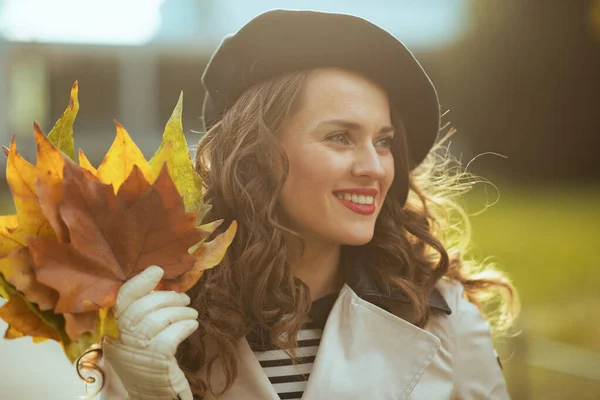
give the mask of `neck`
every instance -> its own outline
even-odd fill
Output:
[[[343,275],[340,266],[340,262],[341,246],[336,244],[318,243],[306,241],[304,253],[290,254],[289,261],[295,276],[301,280],[308,286],[312,302],[322,297],[340,290],[344,283]]]

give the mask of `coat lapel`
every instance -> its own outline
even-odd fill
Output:
[[[440,345],[440,340],[434,335],[409,323],[362,299],[346,284],[342,290],[328,318],[309,380],[302,399],[308,400],[327,399],[362,399],[369,398],[397,400],[407,399],[413,389],[434,357]]]
[[[302,398],[306,400],[332,399],[359,400],[370,398],[388,400],[404,400],[408,398],[440,348],[440,338],[410,323],[361,298],[346,284],[342,289],[328,317],[309,379]],[[231,388],[217,399],[221,400],[278,400],[280,399],[244,336],[238,343],[238,376]],[[439,308],[445,311],[446,304],[443,298]]]

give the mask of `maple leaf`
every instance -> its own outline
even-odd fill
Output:
[[[57,147],[56,148],[67,156],[72,160],[74,160],[74,149],[73,126],[79,109],[78,92],[78,81],[75,81],[72,87],[69,100],[69,103],[62,117],[58,120],[53,128],[48,135],[48,140]]]
[[[27,247],[21,247],[0,259],[0,272],[6,281],[12,285],[15,289],[25,294],[29,301],[37,304],[41,310],[50,310],[54,308],[57,302],[58,294],[55,290],[44,285],[37,281],[33,265],[33,261]]]
[[[7,216],[0,216],[0,256],[4,255],[22,246],[22,244],[13,238],[11,234],[18,226],[18,215],[9,215]]]
[[[117,291],[124,282],[153,263],[159,265],[166,271],[158,289],[185,291],[195,285],[205,270],[219,264],[236,233],[237,226],[234,220],[225,232],[218,235],[210,242],[205,241],[223,221],[217,221],[197,227],[197,222],[211,206],[202,203],[202,181],[193,169],[181,123],[182,95],[165,128],[161,145],[149,163],[123,127],[115,121],[117,134],[101,165],[96,169],[80,149],[78,154],[79,166],[74,163],[73,125],[79,109],[78,85],[76,81],[71,90],[69,105],[46,138],[38,124],[34,124],[34,135],[37,148],[37,161],[35,166],[26,161],[17,151],[14,136],[9,149],[2,147],[7,157],[7,179],[17,211],[16,215],[0,216],[0,295],[9,301],[0,309],[0,317],[10,325],[4,336],[8,339],[31,336],[36,343],[48,339],[59,341],[71,363],[105,335],[118,337],[117,325],[112,311]]]
[[[26,245],[26,237],[31,236],[38,236],[51,237],[55,234],[43,213],[37,197],[35,186],[35,182],[37,178],[37,172],[36,168],[22,157],[17,151],[14,135],[10,145],[10,151],[8,157],[6,171],[7,182],[12,193],[13,199],[17,213],[17,217],[18,223],[11,233],[11,240],[18,241],[22,246]]]
[[[137,167],[144,176],[147,181],[152,181],[153,177],[151,168],[140,149],[135,144],[128,133],[123,126],[114,120],[117,130],[117,134],[114,141],[97,170],[97,175],[100,180],[107,184],[112,184],[116,193],[121,185],[131,173],[134,167]]]
[[[164,280],[159,284],[158,288],[164,290],[172,290],[180,292],[185,292],[191,288],[201,277],[206,269],[210,269],[220,263],[224,256],[227,249],[232,242],[236,233],[237,227],[236,221],[233,221],[229,228],[225,232],[218,236],[210,242],[204,242],[200,243],[197,249],[192,253],[197,259],[193,269],[186,272],[180,276],[172,280]],[[211,229],[216,228],[215,224],[211,224],[204,227]]]
[[[7,322],[12,328],[8,338],[12,338],[27,335],[34,337],[40,337],[53,339],[58,341],[60,338],[56,330],[51,326],[47,324],[41,319],[36,316],[36,314],[32,313],[26,301],[20,296],[11,296],[7,303],[0,308],[0,317]]]
[[[92,175],[97,176],[97,170],[91,163],[85,155],[83,151],[80,148],[78,154],[79,165],[84,169],[91,173]]]
[[[165,167],[151,187],[137,166],[132,167],[132,172],[115,196],[112,186],[89,178],[83,174],[80,168],[65,158],[62,197],[59,212],[69,231],[70,243],[60,243],[46,238],[36,237],[29,238],[28,246],[33,258],[38,281],[59,291],[59,298],[54,311],[61,313],[82,313],[114,306],[117,291],[124,282],[150,265],[157,264],[165,270],[164,280],[174,279],[194,267],[197,258],[188,253],[188,249],[208,236],[208,232],[200,230],[195,226],[196,214],[185,212],[182,201]]]
[[[167,164],[168,170],[176,185],[178,191],[182,197],[187,211],[196,211],[202,206],[202,180],[195,170],[189,154],[188,147],[183,131],[182,121],[183,93],[181,93],[176,106],[169,120],[166,125],[160,146],[149,162],[154,176],[157,176],[165,161]]]

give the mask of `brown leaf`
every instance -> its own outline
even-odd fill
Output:
[[[120,187],[118,191],[117,196],[124,202],[124,206],[128,208],[132,206],[141,196],[146,194],[150,188],[150,184],[145,180],[142,173],[138,168],[134,168],[131,173],[136,175],[131,179],[127,179]]]
[[[112,186],[91,178],[83,170],[68,159],[64,158],[64,177],[62,185],[62,201],[58,212],[69,230],[70,243],[58,243],[51,239],[37,237],[29,238],[28,245],[35,264],[37,279],[44,284],[59,291],[59,298],[54,312],[78,314],[114,306],[117,291],[124,282],[139,273],[150,265],[160,265],[165,271],[164,279],[174,279],[193,268],[197,258],[187,252],[189,248],[207,237],[208,233],[195,227],[197,214],[185,212],[183,202],[165,167],[151,187],[140,170],[135,165],[115,196]],[[72,333],[82,329],[74,329]]]
[[[29,301],[37,304],[41,310],[50,310],[54,308],[58,299],[58,293],[53,289],[42,284],[36,280],[35,272],[33,266],[33,261],[27,248],[23,247],[10,253],[4,257],[0,258],[0,272],[9,283],[13,285],[16,289],[24,293]]]
[[[65,224],[59,214],[59,205],[62,199],[61,184],[63,173],[63,157],[60,151],[52,145],[36,123],[34,127],[35,140],[37,145],[37,165],[36,163],[37,176],[35,187],[42,212],[50,224],[59,242],[65,243],[69,241],[68,231]]]
[[[91,312],[79,313],[75,314],[71,313],[67,313],[63,314],[65,319],[65,328],[66,332],[70,338],[79,338],[83,333],[88,332],[93,332],[98,319],[98,311],[89,311]]]

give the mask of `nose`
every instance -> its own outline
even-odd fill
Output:
[[[355,158],[352,170],[353,177],[367,177],[376,180],[380,180],[384,178],[386,171],[382,162],[381,156],[377,151],[374,145],[372,143],[364,146],[357,147],[355,151]]]

